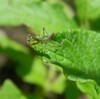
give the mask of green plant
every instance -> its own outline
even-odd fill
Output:
[[[100,34],[95,32],[84,30],[68,30],[68,31],[55,34],[51,40],[47,42],[46,43],[44,48],[42,47],[43,45],[43,43],[41,42],[38,44],[33,45],[33,47],[37,52],[41,57],[42,55],[43,60],[47,62],[50,62],[57,65],[61,66],[63,69],[64,73],[69,80],[77,81],[79,82],[83,82],[83,84],[88,82],[89,79],[91,85],[92,80],[96,81],[97,84],[100,85],[100,80],[99,69],[100,63],[99,61],[100,57],[99,55],[100,51],[99,47],[100,43]],[[97,92],[98,97],[95,99],[98,99],[100,97],[98,93]],[[95,90],[97,90],[96,88]],[[94,95],[93,97],[95,97]],[[94,86],[94,83],[93,84]]]
[[[41,99],[48,97],[52,99],[48,93],[50,92],[65,95],[65,98],[70,99],[79,99],[80,91],[76,88],[78,87],[86,96],[89,99],[100,99],[100,73],[99,75],[100,69],[100,61],[99,63],[100,55],[100,32],[99,34],[100,28],[99,29],[100,23],[100,0],[72,0],[74,1],[66,0],[22,0],[0,0],[0,25],[2,29],[8,26],[13,28],[17,26],[25,25],[27,27],[27,31],[32,33],[33,37],[29,36],[28,41],[32,48],[25,46],[27,42],[26,38],[24,38],[24,44],[20,43],[8,36],[4,32],[0,31],[0,54],[4,55],[8,61],[4,63],[1,61],[1,65],[0,84],[1,87],[0,92],[0,99],[9,99],[9,97],[13,99]],[[7,74],[6,70],[3,71],[3,65],[7,68],[12,69],[14,68],[14,75],[15,73],[14,79],[10,78],[16,82],[16,85],[13,85],[14,81],[7,80],[2,78],[2,72],[7,76],[11,71]],[[35,91],[30,91],[27,89],[23,91],[21,87],[20,86],[28,87],[23,85],[25,83],[35,85],[36,89]],[[42,35],[42,29],[44,26],[47,31],[46,36],[39,37]],[[26,34],[20,32],[19,37],[23,37],[21,36]],[[75,82],[73,85],[71,82],[66,81],[67,78],[70,81]],[[17,35],[14,29],[12,35]],[[18,85],[19,79],[23,82]],[[5,80],[5,82],[2,86],[1,81]],[[39,55],[43,62],[37,57]],[[69,94],[74,91],[76,92],[71,95]],[[10,87],[13,91],[11,92],[9,91]],[[18,77],[18,81],[16,80],[16,76]],[[20,88],[16,88],[17,84]],[[75,83],[78,85],[76,87]],[[26,93],[24,91],[28,90]],[[26,35],[29,35],[28,32]],[[8,29],[7,31],[9,31],[9,27]],[[69,86],[72,85],[72,87]],[[62,71],[63,68],[63,73]]]

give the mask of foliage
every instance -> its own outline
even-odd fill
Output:
[[[100,42],[100,34],[95,32],[80,30],[68,30],[68,31],[55,34],[53,38],[46,44],[44,48],[42,48],[43,44],[42,43],[34,45],[33,47],[38,51],[40,51],[40,53],[44,52],[44,56],[42,56],[44,60],[46,60],[45,57],[49,59],[50,61],[63,67],[65,75],[66,73],[69,78],[69,79],[73,79],[77,80],[78,78],[91,79],[96,80],[100,86],[99,78],[100,79],[99,71],[100,66],[99,62],[100,56],[98,55],[100,52],[99,46]],[[59,39],[60,37],[60,41]],[[74,77],[75,75],[75,79]],[[53,49],[50,49],[51,48]]]
[[[3,99],[10,99],[8,98],[13,99],[19,99],[17,98],[22,99],[27,99],[25,97],[19,90],[10,80],[6,80],[6,81],[3,86],[0,92],[0,98]]]
[[[100,28],[99,29],[100,21],[100,0],[76,0],[72,1],[64,0],[44,0],[46,1],[40,0],[0,0],[0,24],[1,28],[6,26],[12,27],[24,25],[27,27],[27,31],[33,33],[33,38],[32,36],[28,38],[33,42],[37,42],[37,44],[31,45],[26,46],[26,42],[31,43],[24,38],[25,44],[20,43],[10,37],[5,33],[0,30],[0,53],[8,58],[8,63],[1,62],[0,67],[1,71],[3,70],[4,67],[9,68],[14,68],[14,72],[16,76],[12,80],[13,73],[10,77],[11,80],[3,79],[2,72],[0,74],[0,83],[1,87],[0,92],[0,99],[9,99],[9,97],[12,99],[43,99],[47,97],[52,98],[48,93],[62,94],[70,99],[74,96],[75,99],[79,99],[80,92],[77,88],[78,88],[86,95],[88,99],[100,99],[100,62],[99,63],[100,55],[100,32],[99,34]],[[24,86],[24,83],[32,84],[36,87],[35,91],[30,92],[26,86]],[[48,32],[46,35],[44,32],[43,36],[41,31],[44,26]],[[74,86],[71,82],[69,84],[66,80],[67,79],[74,82]],[[75,91],[71,97],[70,91]],[[20,86],[23,86],[27,89],[23,91],[24,90]],[[12,35],[17,35],[14,30]],[[19,81],[15,80],[17,75]],[[22,83],[18,84],[21,78]],[[24,35],[22,32],[19,36]],[[3,80],[5,80],[4,84],[2,85]],[[75,83],[78,84],[76,89]],[[15,85],[12,81],[16,81]],[[68,86],[73,85],[73,88]],[[6,75],[6,69],[4,72]],[[19,85],[19,88],[15,87]],[[11,72],[9,71],[7,75]],[[40,38],[39,33],[41,36]]]

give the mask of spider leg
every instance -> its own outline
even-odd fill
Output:
[[[48,35],[48,34],[45,28],[43,26],[43,37],[47,37]]]

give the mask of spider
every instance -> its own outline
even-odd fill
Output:
[[[27,37],[27,42],[29,45],[33,45],[41,43],[45,43],[51,40],[54,35],[54,33],[52,33],[49,35],[44,35],[44,33],[46,33],[48,32],[44,32],[45,31],[45,27],[44,29],[43,27],[43,36],[42,37],[38,37],[34,36],[31,34],[30,33]]]

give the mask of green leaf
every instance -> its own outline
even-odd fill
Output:
[[[67,81],[68,85],[67,83],[66,94],[66,99],[78,99],[79,97],[81,92],[79,90],[76,85],[76,82],[70,81],[69,80]]]
[[[50,75],[52,75],[52,77],[56,77],[55,76],[54,72],[56,72],[57,69],[53,67],[52,66],[52,70],[51,68],[49,73],[47,70],[47,67],[43,64],[39,61],[41,60],[35,59],[35,58],[26,47],[12,40],[5,35],[3,34],[5,33],[0,32],[0,55],[1,53],[9,57],[15,62],[16,62],[16,69],[17,75],[21,77],[23,81],[30,83],[35,84],[43,88],[43,90],[54,91],[52,92],[58,93],[62,93],[64,91],[65,87],[65,80],[66,80],[64,76],[63,75],[59,75],[57,79],[55,79],[55,81],[51,83],[49,83],[49,79],[50,80],[55,78],[50,78],[49,76],[47,80],[46,76],[47,74]],[[49,84],[52,87],[48,87]],[[53,69],[54,71],[52,71]]]
[[[91,79],[94,80],[100,85],[100,66],[100,60],[99,62],[100,56],[100,34],[96,32],[83,30],[68,30],[65,32],[63,32],[55,34],[53,38],[44,45],[43,43],[38,43],[40,44],[33,45],[33,48],[39,53],[43,53],[38,55],[41,55],[43,60],[45,61],[45,60],[49,62],[49,61],[53,63],[57,64],[63,68],[65,74],[69,79],[77,81],[78,80],[82,81],[87,79]]]
[[[2,87],[0,91],[0,99],[26,99],[26,98],[20,91],[12,82],[13,81],[7,80],[6,80]]]
[[[1,33],[0,36],[0,53],[3,53],[8,55],[16,60],[20,61],[21,62],[22,57],[26,55],[27,56],[28,56],[30,52],[29,49],[28,49],[24,46],[18,43],[13,40],[12,40],[4,34],[1,32],[0,33]],[[18,52],[19,53],[21,54],[19,58],[18,56]],[[13,54],[12,55],[12,53],[13,53]],[[22,55],[22,56],[21,57],[21,55]],[[31,56],[31,55],[30,54],[30,56]],[[21,58],[21,59],[20,60],[20,58]]]
[[[100,7],[99,3],[100,5],[100,0],[75,0],[77,11],[78,14],[81,19],[86,19],[84,18],[93,19],[98,19],[99,16],[100,18]]]
[[[2,32],[0,32],[0,48],[1,46],[0,51],[6,50],[4,49],[8,49],[12,48],[13,50],[22,52],[26,54],[28,54],[29,50],[22,45],[18,43],[13,40],[10,39],[7,35]],[[2,49],[3,49],[3,50],[2,50]]]
[[[28,68],[31,67],[30,71],[24,76],[23,75],[23,80],[30,83],[33,83],[39,86],[43,87],[44,85],[45,80],[46,78],[45,79],[46,75],[46,69],[45,65],[42,64],[39,59],[34,59],[30,65],[27,65],[30,67],[27,67],[26,72]],[[20,74],[21,74],[21,73],[23,70],[24,69],[19,67],[19,70],[21,70],[17,72]]]
[[[22,72],[18,75],[25,76],[23,75],[27,74],[28,70],[29,72],[30,68],[29,66],[31,66],[33,59],[34,58],[30,52],[29,49],[22,45],[18,43],[13,40],[12,40],[5,35],[3,34],[5,33],[0,32],[0,53],[4,54],[9,57],[14,61],[17,62],[16,66],[17,64],[17,70],[18,72],[21,68],[23,71],[20,71]],[[26,71],[27,69],[27,72]]]
[[[41,87],[44,92],[50,92],[48,91],[52,92],[59,93],[61,94],[64,90],[66,85],[65,81],[66,83],[66,80],[63,74],[62,73],[60,74],[56,77],[56,72],[60,72],[62,71],[57,68],[59,67],[53,66],[50,64],[50,66],[45,66],[44,63],[43,65],[39,59],[34,59],[33,62],[30,67],[31,67],[30,72],[25,75],[22,77],[25,82],[33,83]],[[18,72],[20,75],[23,70],[20,68],[19,67],[20,71]],[[48,68],[50,69],[47,69]]]
[[[47,78],[45,80],[44,85],[45,91],[50,92],[52,92],[56,93],[61,94],[63,93],[66,87],[67,82],[65,76],[63,75],[62,68],[57,67],[56,65],[50,64],[49,65],[49,70],[47,71],[48,73],[47,74]],[[58,74],[58,75],[57,76],[57,74]]]
[[[100,0],[75,0],[76,7],[78,18],[79,21],[80,19],[81,26],[86,27],[84,28],[89,28],[93,30],[100,31],[100,27],[99,29],[100,23],[100,7],[99,3],[100,5]]]
[[[41,2],[32,2],[35,0],[27,1],[26,3],[26,0],[25,1],[15,0],[10,1],[8,0],[0,0],[0,14],[1,12],[0,19],[0,25],[13,25],[11,26],[21,25],[23,24],[27,26],[38,33],[40,33],[42,28],[44,27],[47,28],[48,32],[56,32],[61,30],[65,30],[67,28],[76,28],[77,26],[72,17],[71,19],[68,14],[67,16],[66,13],[64,11],[64,5],[59,3],[55,3]]]
[[[100,99],[100,88],[97,84],[92,81],[88,81],[86,82],[77,82],[77,85],[80,90],[86,94],[92,98],[90,99]]]

